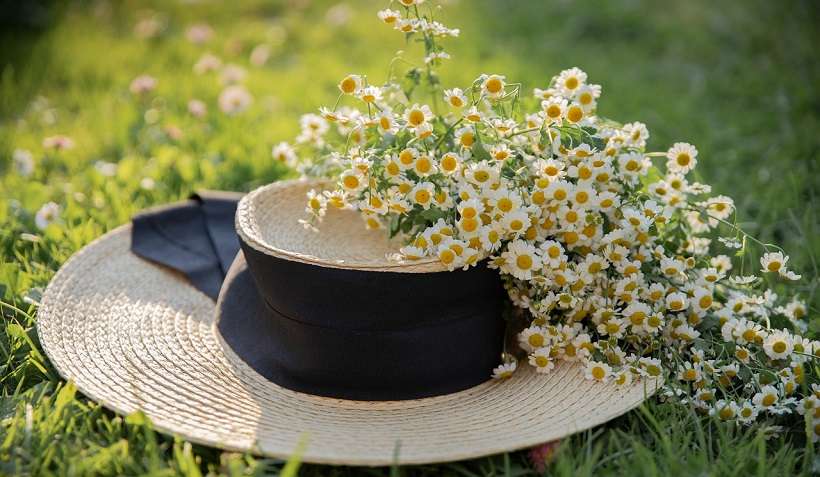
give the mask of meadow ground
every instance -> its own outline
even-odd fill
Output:
[[[295,465],[194,446],[156,433],[142,417],[119,418],[65,386],[40,350],[35,331],[37,302],[50,277],[73,252],[147,206],[179,200],[198,188],[248,190],[290,174],[270,158],[271,146],[296,134],[299,114],[333,102],[336,81],[352,71],[383,79],[390,58],[406,45],[373,17],[381,2],[292,0],[268,2],[125,2],[26,3],[23,11],[5,7],[0,17],[0,293],[0,474],[134,474],[169,475],[293,473]],[[553,73],[577,65],[605,88],[600,113],[622,121],[644,121],[651,131],[650,148],[664,150],[675,140],[695,143],[700,151],[697,178],[736,200],[741,226],[765,242],[776,242],[791,254],[793,267],[805,277],[796,287],[811,307],[813,337],[818,335],[818,298],[820,105],[819,12],[815,2],[711,2],[703,0],[670,3],[630,0],[608,2],[449,0],[444,14],[449,24],[461,28],[463,37],[448,48],[455,60],[441,68],[445,84],[468,84],[481,72],[501,72],[529,88],[546,85]],[[740,428],[718,423],[693,411],[653,401],[609,424],[564,440],[548,468],[552,475],[789,475],[820,472],[820,461],[797,423],[774,435],[768,428]],[[524,452],[447,465],[384,469],[355,469],[301,466],[304,475],[525,475],[534,472]],[[226,116],[216,102],[222,87],[215,73],[196,75],[191,68],[207,50],[246,69],[253,105],[241,115]],[[157,89],[142,99],[129,93],[129,83],[141,73],[157,78]],[[35,213],[50,200],[60,205],[59,219],[41,231],[35,224]],[[186,40],[186,29],[200,22],[213,27],[213,37],[203,46]],[[59,134],[72,138],[75,148],[59,151],[44,149],[43,139]],[[270,57],[259,67],[248,60],[253,49],[266,44]],[[190,115],[187,102],[199,98],[209,110],[201,119]],[[32,171],[15,164],[15,149],[31,151]]]

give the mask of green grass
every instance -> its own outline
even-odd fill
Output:
[[[61,381],[40,350],[36,335],[36,303],[52,275],[74,251],[146,206],[178,200],[198,188],[248,190],[289,174],[270,159],[270,146],[297,133],[297,116],[335,100],[335,82],[346,73],[361,72],[381,80],[395,51],[406,48],[398,36],[374,20],[376,2],[348,1],[350,21],[335,27],[326,22],[327,2],[293,0],[268,3],[170,2],[82,2],[52,8],[45,24],[1,29],[0,42],[0,292],[3,319],[0,323],[0,474],[255,475],[282,473],[284,463],[195,446],[154,432],[143,416],[118,417],[79,395]],[[450,1],[444,10],[449,24],[462,28],[462,37],[448,48],[455,58],[441,70],[446,84],[465,84],[482,72],[500,72],[530,88],[543,85],[562,68],[579,65],[604,87],[601,114],[625,121],[640,120],[650,126],[650,149],[663,150],[673,141],[690,141],[700,149],[698,178],[735,199],[743,227],[762,240],[780,244],[791,254],[794,268],[805,277],[795,288],[810,303],[815,337],[818,331],[818,292],[820,149],[820,64],[816,52],[820,13],[814,2],[709,2],[704,0],[661,4],[649,1],[585,2]],[[799,422],[789,420],[783,433],[767,440],[766,429],[723,426],[690,410],[650,401],[642,409],[564,441],[549,469],[553,475],[795,475],[820,471],[820,461],[801,435]],[[526,475],[534,473],[523,452],[452,464],[391,469],[350,469],[303,465],[298,472],[307,475]],[[248,69],[247,86],[256,100],[245,114],[230,118],[220,113],[215,102],[221,88],[215,75],[195,76],[190,67],[207,50]],[[157,39],[139,40],[133,34],[134,23],[151,11],[162,16],[168,27]],[[32,217],[50,199],[63,206],[62,221],[38,232]],[[127,91],[131,79],[146,72],[160,80],[150,99],[137,100]],[[186,27],[204,20],[215,29],[215,38],[204,48],[183,39]],[[11,157],[15,147],[33,152],[37,168],[30,178],[15,173]],[[43,137],[63,133],[75,139],[76,148],[56,154],[42,150]],[[271,45],[272,56],[264,68],[249,66],[248,54],[259,42]],[[185,112],[190,98],[205,100],[210,113],[201,121]],[[107,178],[94,166],[99,160],[119,164],[115,175]],[[165,131],[170,125],[184,133],[174,141]],[[157,184],[151,191],[139,186],[146,176]]]

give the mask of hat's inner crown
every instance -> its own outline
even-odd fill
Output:
[[[402,263],[390,258],[397,253],[403,244],[400,238],[390,239],[386,229],[368,230],[358,211],[340,210],[330,206],[321,222],[313,224],[315,229],[306,228],[298,221],[310,219],[305,209],[307,204],[307,193],[312,189],[319,191],[332,187],[332,183],[313,180],[282,187],[277,183],[258,189],[247,196],[240,202],[237,212],[237,230],[244,241],[256,249],[278,257],[336,267],[372,269],[385,268],[397,271],[438,271],[439,265],[430,260],[420,262]]]

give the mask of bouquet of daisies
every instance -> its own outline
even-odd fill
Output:
[[[646,151],[648,128],[640,122],[619,123],[595,114],[602,89],[577,68],[566,69],[533,92],[534,99],[522,97],[522,86],[499,74],[484,74],[461,88],[441,89],[435,66],[449,58],[440,42],[460,33],[441,24],[420,0],[400,0],[397,9],[377,12],[382,22],[424,45],[423,63],[412,67],[403,78],[376,85],[366,76],[350,75],[340,80],[337,104],[303,116],[296,150],[285,142],[274,148],[273,156],[298,168],[304,175],[333,178],[336,188],[309,192],[306,227],[322,219],[328,207],[360,210],[366,227],[407,239],[399,260],[437,259],[451,270],[486,263],[501,274],[511,302],[526,313],[528,324],[518,335],[520,350],[508,350],[494,377],[508,377],[522,360],[546,374],[561,360],[582,362],[588,379],[624,383],[643,377],[665,377],[667,396],[725,420],[751,423],[762,415],[803,414],[815,440],[820,436],[820,389],[817,364],[820,342],[804,338],[806,305],[796,299],[785,302],[766,288],[761,273],[792,281],[801,278],[788,268],[788,257],[777,247],[759,242],[733,225],[734,203],[726,196],[709,197],[710,187],[686,178],[698,163],[698,149],[681,141],[665,151]],[[735,275],[729,254],[742,256],[750,245],[764,247],[759,274]],[[789,329],[773,329],[769,319],[776,314],[788,319]],[[730,236],[712,239],[727,229]],[[415,97],[432,90],[432,97]]]

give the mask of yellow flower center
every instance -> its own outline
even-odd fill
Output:
[[[430,201],[431,196],[430,192],[424,189],[420,189],[422,190],[418,190],[415,194],[415,199],[417,203],[424,204]]]
[[[544,339],[542,335],[540,334],[533,334],[528,337],[528,342],[531,346],[536,348],[541,347],[542,347],[544,343]]]
[[[451,172],[455,171],[457,167],[457,160],[451,155],[445,155],[441,161],[441,166],[444,171]]]
[[[455,259],[456,255],[455,254],[452,250],[448,249],[445,249],[440,252],[439,257],[441,262],[447,265],[451,264]]]
[[[646,317],[646,313],[641,311],[639,311],[634,313],[630,316],[630,320],[632,324],[637,326],[641,325]]]
[[[501,211],[505,212],[505,213],[510,211],[511,210],[513,206],[513,202],[509,198],[503,197],[497,202],[497,206]]]
[[[482,182],[482,183],[488,180],[490,176],[488,172],[483,170],[479,170],[474,173],[474,177],[478,182]]]
[[[766,394],[761,401],[762,405],[766,407],[772,406],[776,401],[776,396],[772,394]]]
[[[687,369],[686,369],[682,375],[682,379],[689,381],[694,381],[697,377],[697,373],[695,369],[689,368]]]
[[[469,147],[473,145],[474,141],[474,136],[472,132],[465,132],[460,136],[460,141],[461,145],[465,147]]]
[[[478,221],[473,218],[466,218],[461,221],[461,228],[466,232],[470,233],[475,231],[478,227]]]
[[[431,163],[428,157],[420,157],[416,162],[415,167],[416,171],[423,174],[428,174],[431,170]]]
[[[579,102],[584,105],[588,105],[592,103],[593,97],[593,95],[587,92],[585,92],[580,95],[579,96]]]
[[[485,86],[488,92],[492,94],[496,94],[502,91],[503,87],[502,81],[498,78],[493,77],[493,78],[488,79]]]
[[[562,189],[559,189],[555,190],[554,195],[553,195],[555,199],[560,201],[566,199],[567,195],[567,194],[566,190]]]
[[[677,156],[676,160],[677,164],[682,167],[685,167],[689,165],[691,161],[691,157],[686,153],[681,153]]]
[[[565,87],[570,90],[572,90],[576,89],[579,85],[579,80],[575,77],[570,77],[566,79],[565,83]]]
[[[712,296],[706,295],[699,300],[699,305],[702,309],[706,309],[710,307],[713,302]]]
[[[568,231],[563,234],[564,242],[570,245],[574,244],[574,243],[578,242],[579,238],[579,236],[577,232],[571,231]]]
[[[422,110],[416,109],[412,109],[408,115],[408,122],[413,126],[418,126],[425,122],[425,116]]]
[[[597,380],[602,380],[604,379],[606,374],[605,370],[602,367],[598,366],[592,368],[591,375]]]
[[[543,356],[538,356],[535,358],[535,362],[538,367],[544,367],[548,366],[549,362],[548,358],[547,358]]]
[[[349,76],[344,78],[340,84],[340,88],[344,93],[349,94],[353,93],[356,89],[357,83],[353,77]]]
[[[519,255],[516,260],[516,265],[521,269],[525,270],[529,270],[533,265],[533,261],[531,257],[527,255]]]
[[[575,123],[579,121],[583,118],[583,111],[578,105],[573,105],[568,109],[567,114],[567,119],[571,122]]]
[[[462,107],[464,104],[461,98],[455,95],[454,95],[450,97],[450,104],[455,107]]]
[[[348,175],[343,179],[343,183],[346,188],[350,189],[354,189],[358,187],[360,183],[359,179],[356,176],[352,175]]]
[[[782,265],[780,262],[776,261],[772,261],[767,265],[767,269],[771,272],[775,272],[779,270],[780,269]]]
[[[772,348],[774,352],[779,353],[783,353],[787,348],[787,346],[785,342],[779,341],[773,344]]]
[[[579,204],[583,204],[589,201],[589,194],[584,191],[580,191],[576,193],[575,197],[575,201]]]
[[[413,163],[415,157],[411,149],[404,149],[399,155],[399,160],[403,165],[408,166]]]
[[[546,109],[546,113],[548,117],[552,119],[556,119],[560,117],[561,115],[561,110],[560,106],[553,104]]]

